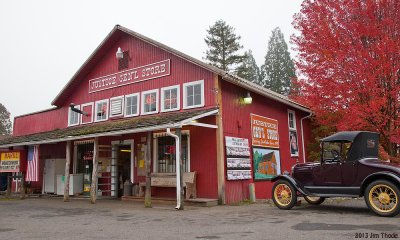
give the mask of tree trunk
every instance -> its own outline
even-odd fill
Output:
[[[71,152],[71,141],[67,141],[66,146],[66,163],[64,181],[64,202],[68,202],[69,200],[69,192],[70,172],[69,174],[70,170]]]
[[[90,200],[93,205],[96,201],[97,197],[97,175],[98,161],[99,149],[98,142],[98,138],[96,137],[94,141],[94,146],[93,161],[92,180],[91,185],[90,196]]]
[[[152,132],[148,132],[147,134],[145,152],[145,163],[146,177],[146,181],[145,200],[145,207],[149,208],[152,207],[151,198],[151,167],[150,169],[151,163],[151,146]]]

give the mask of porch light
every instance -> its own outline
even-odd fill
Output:
[[[252,98],[249,92],[248,91],[246,95],[243,99],[243,103],[246,104],[251,104],[252,102]]]
[[[118,49],[116,53],[116,57],[118,60],[123,59],[123,53],[121,48],[119,46]]]

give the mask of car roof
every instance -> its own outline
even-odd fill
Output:
[[[325,142],[340,141],[348,141],[353,142],[356,137],[360,134],[365,134],[363,133],[370,134],[378,134],[374,132],[362,131],[342,131],[344,132],[339,132],[325,138],[321,139],[321,142]]]

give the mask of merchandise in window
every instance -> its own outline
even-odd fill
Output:
[[[149,114],[158,112],[158,90],[154,90],[156,91],[144,92],[142,94],[142,114]]]
[[[160,173],[176,173],[176,150],[175,139],[169,136],[157,137],[157,160],[156,158],[157,171]],[[182,135],[181,140],[181,147],[182,151],[181,154],[183,166],[183,172],[189,172],[188,165],[188,135]]]
[[[103,121],[108,119],[108,101],[101,101],[96,103],[96,121]]]

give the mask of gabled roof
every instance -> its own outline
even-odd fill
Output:
[[[191,125],[192,121],[218,113],[218,109],[213,108],[209,109],[197,110],[164,114],[153,116],[144,116],[127,119],[117,120],[72,127],[34,134],[13,137],[11,136],[0,140],[0,148],[5,148],[13,146],[19,146],[51,143],[97,137],[102,136],[111,136],[151,131],[164,130],[167,128],[172,128],[181,127],[184,125]]]
[[[73,88],[79,84],[82,79],[88,72],[90,68],[104,52],[106,52],[109,47],[109,43],[115,41],[120,38],[123,34],[127,34],[159,48],[185,60],[214,73],[219,75],[224,80],[266,97],[290,106],[296,109],[311,113],[309,108],[291,100],[287,97],[253,83],[247,80],[231,74],[213,66],[205,63],[170,47],[119,25],[116,25],[113,29],[89,57],[74,75],[52,102],[52,105],[60,106]]]

